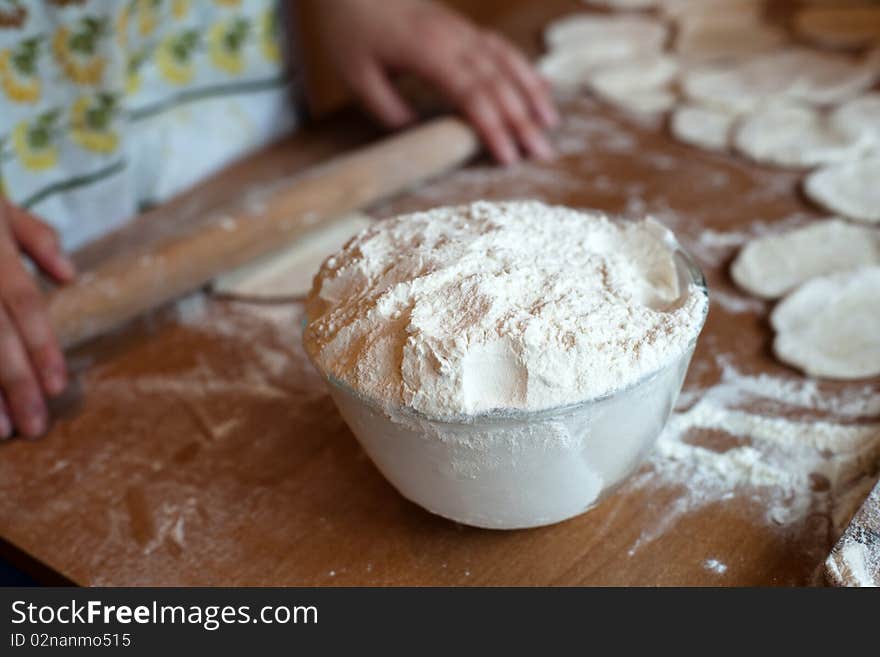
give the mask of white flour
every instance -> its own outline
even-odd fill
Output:
[[[722,562],[716,559],[710,558],[711,559],[706,559],[703,563],[704,568],[718,575],[723,575],[727,570],[727,566]]]
[[[320,370],[369,398],[389,407],[409,407],[432,417],[453,417],[495,410],[537,410],[580,402],[626,387],[682,355],[696,335],[704,318],[706,298],[692,286],[681,291],[667,231],[654,221],[615,223],[602,216],[534,202],[480,203],[391,218],[364,231],[321,268],[307,306],[309,325],[305,337],[306,349]]]
[[[880,486],[876,486],[869,495],[866,501],[826,561],[826,571],[832,581],[840,585],[867,587],[880,587],[880,550],[877,543],[877,537],[880,530]]]
[[[649,466],[629,484],[636,487],[685,486],[685,491],[652,525],[645,528],[629,554],[671,529],[683,515],[734,497],[754,500],[767,525],[787,525],[804,520],[809,513],[817,512],[829,518],[831,540],[841,533],[875,480],[880,460],[880,401],[869,386],[855,383],[835,393],[823,391],[815,380],[776,377],[766,374],[750,375],[740,372],[723,356],[721,381],[707,389],[688,389],[680,396],[679,407],[661,436]],[[698,430],[724,436],[723,447],[693,442]],[[817,420],[815,413],[831,414],[827,419]]]

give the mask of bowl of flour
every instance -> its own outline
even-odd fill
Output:
[[[443,517],[478,527],[514,529],[555,523],[587,511],[632,473],[652,448],[674,406],[709,307],[704,277],[665,227],[653,220],[627,221],[529,200],[440,208],[381,221],[361,232],[321,266],[306,304],[305,351],[326,380],[339,411],[375,465],[406,498]]]

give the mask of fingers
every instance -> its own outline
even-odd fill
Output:
[[[63,252],[57,234],[51,227],[24,211],[16,208],[10,208],[10,227],[14,237],[19,245],[34,261],[43,270],[59,282],[68,282],[75,277],[75,267]]]
[[[0,393],[0,440],[4,440],[11,437],[13,429],[11,417],[8,407],[5,402],[2,393]]]
[[[452,61],[425,71],[425,75],[433,75],[433,81],[465,114],[478,131],[492,154],[500,162],[506,165],[516,163],[520,158],[520,146],[526,155],[542,160],[551,159],[555,153],[544,135],[544,127],[531,110],[528,102],[523,98],[519,86],[513,83],[510,77],[498,68],[493,57],[487,56],[484,49],[463,56],[458,62]]]
[[[508,129],[511,130],[528,155],[539,160],[549,160],[554,156],[554,152],[544,135],[543,127],[536,119],[535,115],[531,112],[524,99],[508,78],[497,75],[493,75],[485,80],[484,84],[503,118]]]
[[[514,59],[508,51],[513,49],[499,40],[487,40],[484,34],[474,31],[470,38],[457,48],[427,56],[423,53],[409,57],[410,68],[435,86],[462,111],[477,130],[495,159],[506,165],[517,162],[522,154],[541,160],[551,159],[555,153],[545,136],[545,129],[557,119],[554,109],[540,78],[531,72],[528,64]]]
[[[522,96],[528,103],[532,114],[540,120],[544,127],[549,128],[556,126],[559,121],[559,115],[552,98],[549,87],[519,50],[506,41],[503,37],[493,33],[489,33],[485,37],[487,45],[494,56],[498,66],[506,75],[509,79],[517,85]]]
[[[6,314],[26,351],[27,355],[46,394],[52,396],[60,394],[66,386],[67,378],[65,363],[50,323],[45,302],[35,283],[24,271],[21,265],[0,263],[0,278],[3,282],[0,288],[0,299]]]
[[[413,111],[399,95],[386,75],[388,71],[414,73],[433,85],[471,121],[496,159],[505,164],[515,163],[522,154],[545,160],[554,154],[543,132],[559,120],[547,86],[521,54],[504,39],[482,31],[457,14],[433,2],[402,2],[395,9],[378,14],[373,3],[357,2],[345,13],[326,14],[331,25],[340,30],[340,16],[357,24],[363,35],[359,42],[343,41],[332,58],[340,72],[365,105],[388,126],[399,127],[415,119]]]
[[[4,308],[0,308],[0,387],[6,400],[4,406],[8,406],[8,417],[25,437],[38,437],[46,430],[47,420],[47,411],[39,383],[33,373],[28,357],[10,318]]]
[[[467,98],[461,102],[461,108],[480,134],[495,159],[505,165],[515,164],[519,159],[517,146],[508,129],[493,97],[480,88],[467,93]]]
[[[351,86],[370,112],[389,128],[400,128],[412,122],[416,119],[415,113],[396,91],[385,72],[377,62],[367,57],[363,57],[355,60],[348,75]]]
[[[56,277],[63,279],[73,276],[73,268],[62,254],[54,231],[29,215],[7,204],[0,204],[0,437],[8,437],[14,428],[27,437],[37,437],[47,430],[48,418],[45,397],[59,395],[67,385],[67,373],[64,359],[50,324],[43,296],[23,264],[20,249],[24,251]]]

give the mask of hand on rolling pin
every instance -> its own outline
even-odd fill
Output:
[[[64,358],[52,330],[47,314],[45,302],[36,282],[25,266],[21,256],[26,255],[39,267],[58,282],[69,282],[75,274],[73,265],[63,253],[54,230],[28,213],[0,199],[0,438],[8,438],[16,428],[24,436],[37,437],[46,431],[49,422],[45,398],[59,395],[67,386],[67,373]]]
[[[318,23],[326,41],[333,44],[331,57],[338,72],[368,109],[389,127],[399,128],[415,120],[415,113],[390,83],[389,73],[400,72],[412,73],[431,84],[467,116],[498,161],[507,165],[518,161],[521,153],[542,160],[552,158],[553,152],[544,132],[558,122],[558,116],[547,85],[523,55],[500,35],[480,29],[452,11],[427,0],[316,0]]]

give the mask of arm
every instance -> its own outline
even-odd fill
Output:
[[[332,44],[330,55],[334,67],[366,108],[388,127],[399,128],[415,120],[415,113],[391,84],[390,74],[397,72],[413,73],[433,86],[471,121],[494,156],[505,165],[516,162],[522,154],[540,159],[552,158],[553,151],[544,133],[559,120],[547,86],[524,56],[500,35],[483,30],[441,5],[424,0],[312,0],[314,14],[324,42]]]
[[[22,262],[21,255],[26,255],[43,270],[59,282],[69,282],[74,276],[73,264],[62,253],[56,234],[51,228],[26,212],[0,198],[0,438],[9,437],[15,428],[25,436],[36,437],[45,432],[48,422],[45,398],[60,394],[67,385],[67,374],[64,359],[49,322],[45,302],[35,281]]]

